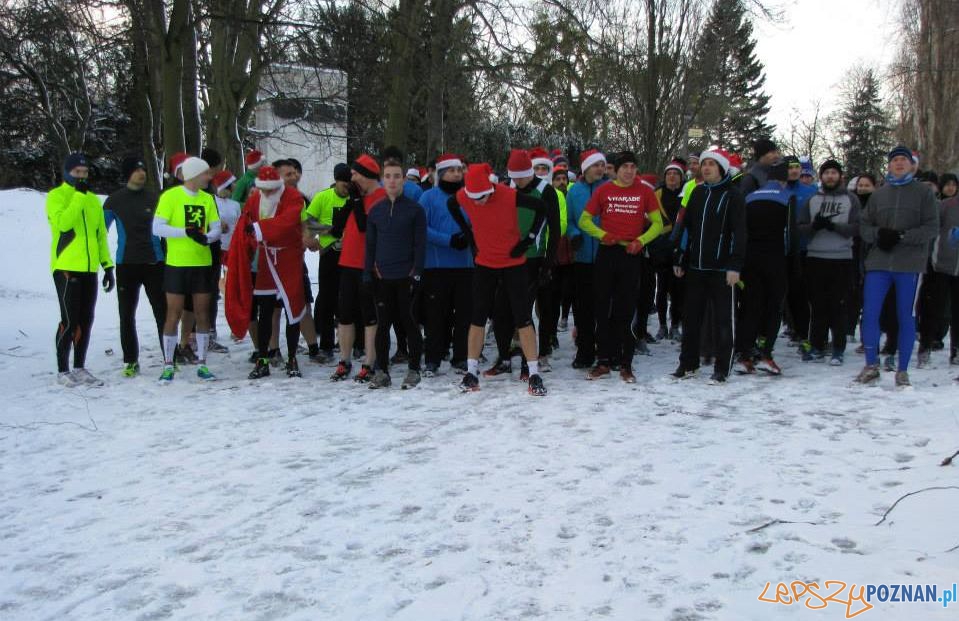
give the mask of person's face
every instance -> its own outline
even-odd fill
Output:
[[[775,149],[768,153],[764,154],[759,160],[761,164],[766,165],[770,165],[776,161],[781,158],[779,150]]]
[[[146,171],[141,168],[137,168],[131,175],[128,182],[130,186],[131,185],[135,187],[141,187],[146,184],[147,175]]]
[[[535,177],[531,176],[530,177],[514,178],[513,180],[517,188],[524,189],[532,182]]]
[[[462,180],[464,175],[462,167],[457,166],[453,166],[448,168],[443,168],[441,176],[441,180],[450,183],[458,183]]]
[[[268,198],[272,198],[282,191],[283,188],[269,188],[271,189],[259,188],[262,195]]]
[[[871,194],[875,188],[873,182],[867,177],[859,177],[857,181],[856,192],[860,194]]]
[[[665,186],[671,190],[677,190],[682,186],[683,178],[679,170],[671,169],[666,172],[664,178]]]
[[[212,180],[213,171],[209,169],[193,178],[188,180],[184,180],[184,185],[194,191],[207,188]],[[177,173],[182,177],[182,167]]]
[[[839,172],[833,168],[827,168],[820,173],[820,178],[824,186],[831,189],[835,188],[839,184],[841,176]]]
[[[812,185],[815,181],[813,176],[809,174],[805,174],[800,176],[800,182],[807,185]]]
[[[342,198],[349,196],[349,189],[350,181],[335,181],[334,186],[334,190],[337,195]]]
[[[299,180],[299,176],[294,166],[279,166],[278,172],[285,186],[295,188]]]
[[[698,176],[700,173],[700,161],[696,159],[691,159],[689,162],[688,169],[694,176]]]
[[[950,198],[956,195],[959,190],[959,186],[955,181],[949,180],[943,186],[941,191],[943,198]]]
[[[351,180],[360,190],[363,194],[367,194],[377,185],[377,180],[368,178],[360,174],[354,170],[351,170]]]
[[[907,174],[913,170],[913,163],[911,159],[903,155],[897,155],[889,162],[888,167],[890,173],[897,178]]]
[[[607,171],[608,165],[601,161],[595,163],[586,169],[583,173],[584,180],[588,183],[592,183],[602,178]]]
[[[69,171],[70,176],[76,179],[87,179],[89,175],[89,168],[86,166],[77,166]]]
[[[616,178],[619,183],[625,186],[629,186],[633,184],[635,180],[637,172],[637,167],[635,163],[627,162],[620,165],[616,171]]]
[[[402,168],[398,166],[386,166],[383,171],[383,185],[388,195],[394,198],[398,197],[403,191],[403,187],[405,180]]]
[[[607,178],[611,179],[615,178],[615,169],[614,165],[610,163],[605,163],[605,174]]]
[[[555,174],[553,178],[552,183],[553,187],[558,190],[565,190],[568,184],[568,177],[564,174]]]
[[[548,175],[550,171],[549,167],[544,164],[536,164],[533,168],[535,176],[540,177],[544,177]]]
[[[706,160],[701,162],[700,166],[702,175],[704,180],[709,183],[718,183],[722,178],[719,165],[711,159]]]
[[[218,196],[222,198],[231,198],[232,196],[234,184],[231,184],[226,187],[222,189],[217,192]]]
[[[801,164],[790,164],[788,168],[788,181],[793,182],[799,180],[801,175]]]

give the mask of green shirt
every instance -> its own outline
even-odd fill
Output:
[[[113,266],[108,247],[103,209],[98,197],[91,192],[80,193],[71,185],[64,183],[47,193],[46,212],[52,235],[51,254],[51,270],[96,273],[102,265],[104,268]]]
[[[316,194],[307,208],[303,211],[302,220],[305,221],[308,217],[312,217],[322,225],[332,226],[334,212],[344,206],[348,197],[341,197],[336,193],[334,188],[331,187]],[[319,236],[319,242],[322,248],[327,248],[339,240],[329,234],[324,234]]]
[[[213,223],[219,222],[219,217],[213,196],[202,190],[192,197],[183,185],[168,189],[161,194],[155,215],[166,220],[169,226],[177,228],[195,227],[205,234],[209,231]],[[178,267],[195,267],[210,266],[212,262],[210,247],[198,243],[188,237],[167,237],[166,241],[167,245],[166,261],[167,265]]]

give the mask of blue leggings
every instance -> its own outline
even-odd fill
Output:
[[[865,277],[862,335],[867,365],[876,365],[879,361],[879,347],[880,333],[879,318],[884,300],[891,286],[895,284],[896,309],[899,332],[898,337],[898,353],[899,359],[898,370],[906,371],[912,354],[916,334],[914,314],[915,297],[918,283],[919,274],[913,273],[882,271],[868,271]]]

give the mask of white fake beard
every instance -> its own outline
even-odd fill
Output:
[[[281,189],[268,196],[262,190],[260,193],[259,209],[260,219],[267,219],[271,218],[275,215],[277,207],[283,193],[282,187]]]

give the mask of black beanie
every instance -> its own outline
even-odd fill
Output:
[[[140,157],[133,155],[128,155],[121,161],[121,180],[123,183],[127,183],[134,172],[139,169],[147,170],[143,161]]]
[[[821,177],[823,172],[828,169],[833,169],[839,173],[840,177],[843,173],[842,165],[838,161],[834,159],[828,159],[821,164],[818,171],[819,176]]]
[[[784,182],[788,180],[788,165],[786,159],[780,158],[771,164],[768,171],[768,179],[772,181],[779,181]]]
[[[623,164],[630,163],[637,164],[637,160],[635,155],[632,151],[623,151],[617,154],[614,159],[614,169],[618,171],[618,170]]]
[[[216,168],[221,165],[223,161],[223,157],[217,150],[208,147],[203,149],[200,156],[208,165],[211,169]]]
[[[64,165],[64,171],[69,172],[79,166],[90,167],[86,156],[83,153],[75,152],[70,154],[65,158]]]
[[[777,150],[776,144],[771,140],[767,138],[763,138],[753,142],[754,158],[756,161],[771,151]]]
[[[333,173],[334,179],[335,181],[346,182],[351,182],[351,170],[349,166],[345,163],[339,163],[335,165]]]

